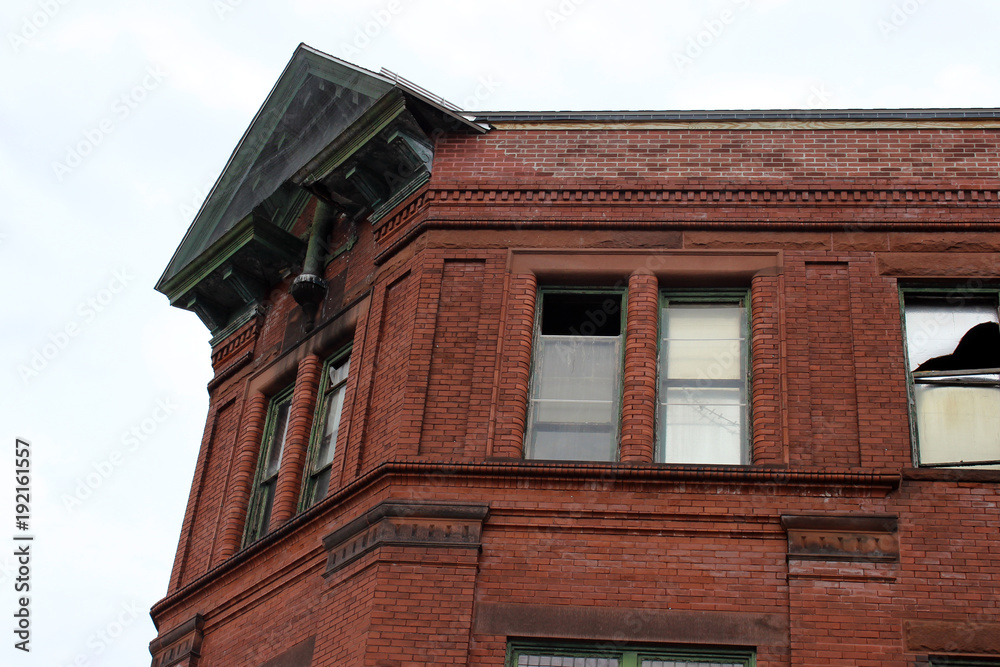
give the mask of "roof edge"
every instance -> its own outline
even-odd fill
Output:
[[[928,120],[959,120],[1000,119],[1000,108],[904,108],[900,109],[795,109],[739,110],[606,111],[491,111],[465,112],[475,122],[495,123],[512,122],[581,122],[710,121],[822,120],[899,121]]]

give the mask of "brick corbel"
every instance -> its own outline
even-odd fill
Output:
[[[200,614],[195,614],[192,618],[150,642],[149,649],[152,656],[151,667],[197,667],[203,638],[204,617]]]
[[[351,562],[382,546],[418,547],[423,549],[438,548],[453,548],[480,549],[482,525],[488,514],[488,505],[433,504],[385,502],[325,537],[322,541],[328,556],[324,577],[328,577]]]

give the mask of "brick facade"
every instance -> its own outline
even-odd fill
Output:
[[[315,666],[504,665],[510,643],[747,648],[761,665],[927,665],[941,656],[1000,659],[999,471],[982,468],[919,468],[913,450],[899,287],[930,282],[960,289],[1000,284],[1000,130],[969,121],[938,128],[918,121],[823,129],[789,120],[740,126],[735,119],[724,129],[700,129],[696,121],[661,130],[634,124],[495,123],[489,133],[438,135],[430,180],[378,222],[357,221],[354,245],[325,265],[328,293],[313,328],[307,332],[288,289],[295,270],[273,289],[252,320],[216,344],[210,411],[169,589],[152,613],[160,634],[151,646],[155,667],[249,665]],[[712,287],[743,288],[749,293],[749,460],[740,465],[656,464],[659,290]],[[522,457],[532,376],[538,288],[560,286],[625,288],[626,301],[618,462],[536,461]],[[299,498],[323,361],[351,344],[351,365],[325,499],[303,510]],[[294,398],[269,533],[249,545],[242,540],[269,398],[294,382]],[[312,205],[305,207],[292,233],[308,234]]]

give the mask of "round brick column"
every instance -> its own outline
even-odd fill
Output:
[[[537,290],[537,279],[532,273],[513,275],[509,287],[507,325],[503,337],[505,341],[499,380],[498,404],[493,453],[496,457],[519,458],[523,455],[523,445],[526,421]]]
[[[270,524],[271,531],[293,517],[297,510],[303,472],[305,464],[323,365],[322,361],[315,355],[308,355],[299,362],[294,392],[290,409],[288,427],[278,475]]]
[[[243,424],[237,446],[237,457],[233,473],[231,490],[223,508],[222,535],[220,540],[219,555],[222,560],[228,559],[241,547],[252,484],[262,439],[268,405],[268,399],[260,392],[253,395],[248,402],[244,415]]]
[[[657,322],[659,315],[658,283],[656,277],[650,273],[637,271],[629,277],[622,407],[620,460],[624,462],[640,462],[649,463],[653,461],[655,433],[657,359]]]

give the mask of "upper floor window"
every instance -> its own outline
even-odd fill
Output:
[[[658,405],[658,461],[670,463],[739,464],[749,461],[747,417],[748,373],[746,292],[715,291],[664,293],[661,302]]]
[[[927,289],[904,291],[904,317],[916,459],[920,465],[941,466],[961,466],[1000,464],[1000,326],[998,322],[998,296],[996,292]]]
[[[617,458],[623,350],[623,292],[619,290],[601,290],[544,289],[540,292],[533,359],[525,452],[527,458],[542,459],[610,461]]]
[[[265,535],[268,531],[282,456],[286,442],[293,388],[290,387],[273,397],[269,406],[261,449],[258,460],[258,466],[248,512],[244,543],[248,544]]]
[[[303,509],[317,503],[325,497],[329,486],[336,444],[345,400],[346,388],[350,364],[350,352],[343,352],[328,360],[325,365],[316,412],[313,423],[313,432],[309,453],[307,457],[307,474],[304,480],[304,490],[301,504]]]

